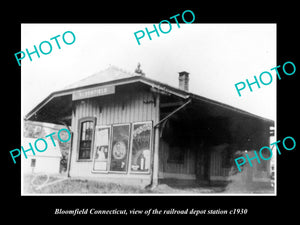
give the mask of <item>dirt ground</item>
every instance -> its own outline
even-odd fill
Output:
[[[211,195],[218,194],[273,194],[274,190],[269,183],[248,183],[241,181],[236,181],[220,184],[211,184],[201,185],[194,182],[173,180],[164,181],[167,183],[161,183],[154,188],[144,188],[127,185],[123,185],[111,183],[106,183],[98,181],[74,179],[70,178],[55,176],[49,176],[47,180],[45,176],[36,177],[32,175],[28,175],[24,177],[24,182],[23,186],[24,194],[201,194],[207,194]]]

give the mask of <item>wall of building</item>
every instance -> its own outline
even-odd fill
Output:
[[[160,146],[159,157],[160,161],[159,168],[159,178],[165,178],[188,179],[196,179],[195,168],[195,163],[196,157],[195,149],[189,148],[185,148],[185,149],[177,147],[172,147],[166,142],[162,139],[160,139]],[[183,160],[172,160],[172,157],[170,157],[170,154],[174,154],[174,151],[182,151],[182,156]]]
[[[79,125],[78,121],[83,118],[88,117],[96,117],[96,125],[107,125],[138,122],[154,121],[155,113],[155,108],[152,94],[147,90],[131,88],[131,89],[116,90],[115,94],[104,96],[80,100],[73,102],[72,125],[72,129],[74,133],[71,159],[70,172],[70,177],[85,177],[98,178],[104,181],[109,181],[121,183],[123,181],[128,184],[129,183],[139,184],[143,186],[149,184],[151,180],[151,173],[145,174],[135,174],[128,172],[121,174],[117,172],[92,172],[93,163],[92,160],[88,161],[77,161],[78,153],[78,148]]]

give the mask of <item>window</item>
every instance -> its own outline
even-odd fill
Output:
[[[31,167],[36,167],[36,159],[31,159]]]
[[[131,162],[131,171],[134,172],[148,172],[150,171],[150,167],[151,145],[151,138],[152,124],[151,122],[147,122],[145,123],[137,123],[133,125],[132,136],[132,141]]]
[[[129,140],[130,134],[130,126],[131,125],[128,124],[124,125],[114,125],[112,128],[112,146],[110,158],[111,158],[110,163],[110,171],[116,171],[123,172],[127,171],[128,161]]]
[[[91,156],[92,144],[94,132],[95,118],[90,118],[88,119],[82,119],[84,120],[80,122],[80,129],[79,146],[79,150],[78,159],[81,160],[87,160],[91,159]]]
[[[93,170],[96,171],[107,171],[108,167],[108,159],[110,146],[109,141],[110,143],[110,127],[97,127],[96,130],[95,134],[94,155],[94,159]]]

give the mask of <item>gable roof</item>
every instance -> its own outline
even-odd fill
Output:
[[[180,89],[160,82],[138,74],[136,73],[131,73],[127,71],[121,69],[115,66],[109,66],[108,68],[85,78],[72,84],[67,86],[63,89],[57,92],[59,93],[62,92],[72,91],[80,89],[90,88],[95,86],[112,84],[119,85],[135,82],[141,82],[161,90],[162,91],[168,91],[172,94],[185,98],[189,97],[189,92]]]
[[[121,69],[115,66],[110,65],[107,69],[98,72],[94,74],[76,82],[72,84],[65,87],[64,89],[69,89],[78,88],[91,85],[98,83],[103,83],[111,81],[117,80],[134,76],[138,75],[136,74],[134,74]]]
[[[248,112],[214,100],[189,92],[149,78],[135,73],[131,73],[123,70],[115,66],[110,66],[105,70],[101,71],[79,81],[67,86],[63,89],[52,93],[47,97],[26,115],[24,119],[31,120],[39,110],[52,101],[52,104],[56,104],[55,98],[60,99],[67,96],[70,98],[66,99],[70,102],[71,96],[75,91],[99,86],[112,85],[120,85],[132,83],[136,82],[140,82],[145,84],[159,91],[180,97],[180,98],[187,99],[191,98],[195,101],[204,102],[215,105],[215,106],[225,108],[232,111],[264,121],[271,125],[274,125],[274,121]]]

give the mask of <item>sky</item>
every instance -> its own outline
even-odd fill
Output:
[[[140,41],[142,45],[138,45],[134,33],[142,29],[146,34],[145,28],[152,30],[154,24],[41,24],[21,24],[21,52],[27,48],[29,52],[34,51],[34,45],[38,48],[41,42],[48,41],[52,44],[52,52],[47,55],[40,54],[40,58],[35,54],[31,55],[32,61],[26,56],[22,61],[21,71],[22,93],[21,98],[22,118],[32,109],[52,92],[62,89],[66,86],[109,67],[113,65],[133,73],[139,62],[143,71],[148,77],[173,86],[178,87],[178,72],[185,71],[190,72],[190,92],[233,106],[272,120],[276,121],[276,85],[277,79],[274,71],[269,70],[276,66],[276,24],[216,24],[210,23],[206,24],[196,23],[186,24],[182,22],[179,29],[173,22],[171,31],[165,35],[159,31],[159,38],[155,33],[151,33],[152,41],[146,35]],[[253,92],[250,92],[248,87],[240,93],[243,95],[239,97],[234,85],[239,82],[254,81],[254,76],[258,77],[264,71],[269,71],[273,76],[273,81],[270,85],[258,87],[252,84]],[[66,31],[72,31],[76,38],[74,44],[66,45],[61,38]],[[61,49],[58,49],[55,41],[49,39],[60,34],[58,39]],[[72,40],[71,36],[65,35],[67,41]],[[43,44],[43,49],[47,52],[47,44]],[[162,27],[163,30],[168,30],[168,27]]]

